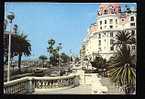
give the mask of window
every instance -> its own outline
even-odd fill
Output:
[[[103,41],[106,42],[106,39]]]
[[[99,51],[101,51],[101,48],[99,48]]]
[[[119,13],[121,13],[121,9],[120,5],[118,9]]]
[[[113,51],[114,49],[113,45],[112,47],[111,45],[110,50]]]
[[[133,16],[129,19],[132,21],[134,21],[134,17]]]
[[[106,27],[108,26],[104,26],[104,29],[108,28]]]
[[[99,38],[101,38],[101,34],[99,34]]]
[[[107,10],[104,10],[104,14],[107,14]]]
[[[99,28],[102,30],[102,27]]]
[[[114,14],[114,11],[112,6],[111,13],[112,14]]]
[[[136,35],[135,34],[135,30],[132,30],[131,33],[132,36]]]
[[[102,25],[102,21],[100,21],[100,25]]]
[[[99,40],[99,47],[101,44],[101,40]]]
[[[110,44],[113,44],[114,40],[111,39],[110,42]]]
[[[107,24],[107,20],[106,19],[104,23]]]
[[[135,26],[135,23],[130,23],[130,26]]]
[[[113,32],[110,32],[110,37],[113,37]]]
[[[116,20],[116,25],[118,22],[116,18]]]
[[[132,49],[135,50],[135,46],[132,46]]]
[[[106,36],[106,33],[104,33],[104,36]]]
[[[112,24],[113,20],[114,19],[110,19],[110,24]]]
[[[114,28],[112,27],[114,26],[110,25],[110,29]]]

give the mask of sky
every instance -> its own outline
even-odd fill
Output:
[[[5,15],[9,12],[11,11],[15,13],[15,18],[13,22],[13,23],[18,25],[18,29],[21,33],[22,32],[27,35],[28,35],[28,39],[29,39],[32,46],[32,53],[30,57],[23,57],[23,59],[30,59],[37,58],[41,55],[45,55],[47,56],[49,55],[47,51],[48,43],[48,39],[52,38],[55,39],[57,44],[62,42],[62,48],[61,52],[65,52],[65,53],[77,56],[79,56],[80,48],[81,43],[85,36],[90,25],[90,24],[95,23],[96,19],[96,13],[98,9],[98,3],[85,3],[87,4],[79,3],[51,3],[27,3],[23,2],[19,3],[15,3],[9,2],[10,3],[5,3]],[[131,7],[132,5],[134,6],[136,4],[132,4]],[[8,28],[9,30],[9,25]]]

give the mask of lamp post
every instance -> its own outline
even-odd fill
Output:
[[[62,49],[62,43],[59,43],[58,50],[59,48],[59,77],[60,75],[60,71],[61,73],[60,68],[60,49]]]
[[[7,19],[5,19],[4,22],[4,30],[6,30],[6,27],[8,23]]]
[[[12,22],[15,17],[14,13],[13,12],[9,12],[9,14],[7,16],[8,19],[10,24],[11,24],[10,27],[9,40],[8,53],[8,62],[7,75],[7,82],[10,81],[10,65],[11,59],[10,61],[11,55],[11,41],[12,27]]]

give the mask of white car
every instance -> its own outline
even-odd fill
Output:
[[[59,76],[60,72],[59,74],[59,71],[55,71],[51,72],[50,76],[54,77]]]

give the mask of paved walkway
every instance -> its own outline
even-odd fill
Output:
[[[80,85],[80,86],[72,88],[61,90],[49,91],[51,90],[38,90],[33,93],[34,94],[91,94],[92,92],[91,85]]]
[[[102,93],[105,94],[123,94],[125,93],[121,92],[122,91],[118,89],[120,88],[115,87],[111,81],[107,78],[101,77],[102,78],[98,78],[96,75],[92,75],[91,77],[86,80],[89,81],[87,84],[83,84],[77,87],[67,89],[55,90],[53,91],[49,89],[50,90],[45,89],[47,90],[43,89],[45,90],[41,89],[43,90],[39,89],[41,90],[37,90],[32,94],[81,94],[79,95],[84,94],[94,94],[94,90],[96,92],[104,91],[103,90],[107,93]],[[98,93],[97,93],[95,94],[100,94]]]
[[[106,93],[111,94],[123,94],[125,93],[120,90],[122,89],[120,89],[113,84],[110,80],[110,79],[105,77],[101,77],[101,80],[100,81],[102,85],[107,87],[108,88],[108,92]]]

